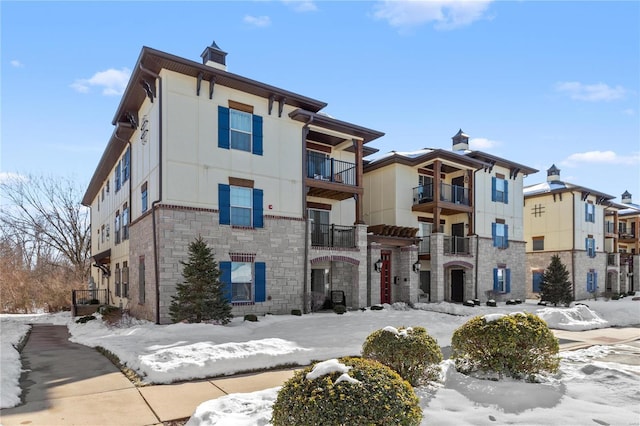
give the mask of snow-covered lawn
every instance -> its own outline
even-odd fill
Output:
[[[94,347],[101,346],[117,355],[121,361],[150,383],[164,383],[223,375],[290,364],[306,365],[313,362],[350,355],[359,355],[366,336],[375,330],[389,326],[422,326],[443,346],[449,346],[453,331],[473,316],[518,311],[535,313],[545,320],[551,328],[575,331],[640,324],[640,302],[627,298],[617,301],[589,301],[571,308],[542,308],[533,301],[518,305],[490,307],[467,307],[448,303],[419,304],[413,310],[400,303],[380,311],[355,311],[344,314],[318,313],[299,317],[287,315],[259,317],[257,324],[237,318],[225,327],[203,324],[177,324],[160,326],[149,322],[133,320],[123,327],[108,327],[100,320],[77,325],[68,314],[40,315],[1,315],[2,384],[0,406],[9,407],[19,403],[20,358],[14,347],[28,330],[27,323],[35,322],[67,324],[74,342]],[[640,384],[640,367],[601,360],[608,354],[637,352],[637,348],[625,345],[595,347],[571,352],[562,352],[561,372],[536,384],[507,380],[498,382],[476,379],[459,374],[446,359],[442,364],[442,381],[432,386],[416,388],[426,417],[424,423],[444,425],[477,424],[640,424],[639,388]],[[277,392],[275,388],[249,394],[236,394],[203,403],[191,419],[191,424],[267,425]]]

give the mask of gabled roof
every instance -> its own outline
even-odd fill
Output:
[[[435,160],[437,158],[471,168],[479,169],[484,168],[489,168],[495,165],[499,165],[525,174],[526,175],[538,172],[538,170],[489,154],[479,151],[453,151],[436,148],[424,148],[416,151],[402,152],[392,151],[374,160],[369,161],[364,168],[365,172],[373,170],[395,163],[403,164],[415,167],[423,163]]]
[[[549,193],[574,192],[588,193],[596,196],[604,201],[609,201],[614,199],[615,197],[608,194],[581,186],[557,180],[555,181],[549,181],[527,186],[523,188],[523,193],[525,198]]]

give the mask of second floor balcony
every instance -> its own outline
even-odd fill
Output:
[[[310,151],[307,154],[307,178],[347,185],[356,185],[356,164],[332,158],[322,153]]]
[[[332,224],[319,224],[313,223],[311,231],[311,243],[312,247],[324,247],[347,248],[352,248],[356,247],[356,226],[344,226]]]
[[[439,190],[439,195],[436,195],[435,186],[434,184],[421,185],[412,189],[413,211],[419,211],[430,212],[436,206],[442,207],[445,214],[452,213],[456,213],[470,211],[470,200],[469,189],[461,186],[441,183]]]

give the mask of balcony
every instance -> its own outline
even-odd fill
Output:
[[[454,214],[462,212],[471,212],[470,206],[469,189],[461,186],[440,183],[440,193],[438,199],[436,200],[434,184],[422,185],[412,189],[413,203],[412,211],[431,212],[437,206],[441,208],[444,214]]]
[[[469,237],[460,237],[445,235],[443,242],[443,253],[449,255],[456,255],[461,254],[466,255],[470,255],[470,241]],[[431,242],[433,237],[425,235],[419,245],[418,252],[419,255],[430,255],[432,252]]]
[[[470,245],[468,237],[445,236],[444,241],[444,254],[470,254]]]
[[[307,169],[306,184],[309,189],[308,195],[339,200],[344,200],[353,196],[353,194],[358,193],[356,174],[357,170],[355,163],[338,160],[317,152],[307,151]]]
[[[608,253],[607,256],[607,266],[617,266],[619,262],[618,257],[619,256],[615,253]]]
[[[356,248],[356,227],[352,226],[344,226],[332,224],[314,224],[312,225],[311,236],[311,242],[313,247]]]
[[[616,233],[615,227],[615,223],[613,222],[607,221],[605,224],[605,234],[611,234],[615,235]]]

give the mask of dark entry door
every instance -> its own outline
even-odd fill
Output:
[[[464,286],[464,271],[460,269],[451,270],[451,302],[463,302],[464,292],[463,290]]]
[[[381,283],[381,303],[391,303],[391,251],[382,251],[381,254],[382,264],[380,281]]]

